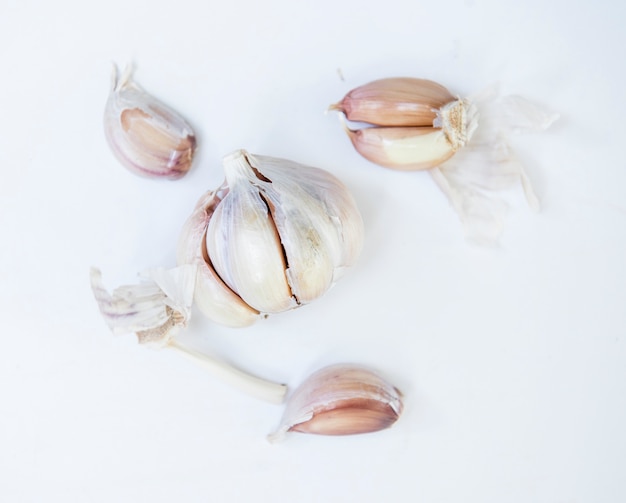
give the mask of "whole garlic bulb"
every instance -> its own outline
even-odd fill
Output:
[[[260,315],[282,312],[308,303],[324,294],[359,257],[363,240],[363,222],[353,197],[336,177],[323,170],[298,164],[289,160],[250,154],[244,150],[237,150],[223,159],[226,181],[218,190],[206,192],[185,224],[178,244],[177,259],[179,264],[194,264],[198,266],[194,301],[202,312],[213,321],[229,326],[244,326],[252,324]]]
[[[191,167],[196,147],[196,140],[194,132],[186,120],[177,112],[143,90],[132,78],[132,69],[129,65],[118,80],[117,70],[114,66],[111,90],[105,107],[104,122],[105,135],[111,149],[120,163],[133,173],[144,177],[178,179],[185,175]]]

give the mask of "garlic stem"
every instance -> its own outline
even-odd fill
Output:
[[[213,375],[229,385],[233,386],[246,393],[257,398],[268,402],[277,404],[282,403],[287,391],[287,386],[265,380],[247,373],[223,361],[208,355],[191,349],[182,345],[175,339],[171,339],[169,343],[165,347],[173,349],[195,362],[207,370]]]

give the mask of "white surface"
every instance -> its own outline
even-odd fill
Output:
[[[624,8],[621,2],[414,1],[220,2],[114,0],[103,2],[5,2],[0,9],[2,92],[0,96],[0,228],[0,297],[3,349],[0,353],[0,500],[15,502],[107,502],[362,501],[608,503],[626,500],[626,312],[626,219],[624,158]],[[325,168],[339,176],[352,189],[364,216],[367,235],[361,262],[324,299],[240,331],[217,327],[196,314],[184,340],[202,350],[213,351],[251,371],[294,386],[320,366],[340,361],[370,364],[386,374],[406,395],[406,412],[393,429],[375,435],[339,438],[294,435],[281,445],[269,445],[264,437],[277,425],[283,408],[258,402],[215,382],[179,355],[139,348],[133,336],[113,338],[100,317],[88,286],[88,267],[98,265],[109,288],[132,281],[146,267],[173,264],[177,231],[202,192],[221,183],[220,156],[240,147]],[[561,121],[545,134],[518,138],[517,145],[542,200],[543,212],[532,215],[516,191],[499,250],[475,249],[465,243],[456,216],[427,174],[396,173],[373,166],[354,153],[335,116],[323,110],[352,88],[375,78],[400,75],[431,78],[464,95],[499,80],[505,93],[521,93],[562,113]],[[117,164],[105,143],[101,124],[112,60],[122,65],[130,59],[137,64],[136,78],[144,87],[183,113],[196,127],[201,147],[194,170],[181,181],[160,183],[134,177]]]

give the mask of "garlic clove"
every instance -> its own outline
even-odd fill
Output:
[[[363,223],[353,198],[342,183],[326,171],[271,157],[246,154],[245,158],[250,166],[264,177],[263,194],[279,234],[287,264],[286,274],[293,296],[299,304],[306,304],[319,297],[340,277],[344,270],[355,263],[362,246],[363,234]]]
[[[424,79],[402,77],[379,79],[351,90],[340,102],[330,106],[330,110],[341,111],[349,121],[363,122],[380,126],[432,126],[436,116],[436,111],[448,103],[455,101],[455,97],[443,86],[435,82]]]
[[[373,127],[356,130],[345,129],[355,149],[364,157],[375,164],[385,167],[398,170],[425,170],[430,169],[444,162],[454,155],[455,151],[442,130],[429,127]]]
[[[252,169],[244,153],[238,151],[225,157],[223,162],[229,191],[214,212],[208,226],[206,241],[207,250],[216,271],[227,285],[239,294],[246,303],[262,312],[271,313],[281,312],[296,306],[286,275],[286,260],[282,245],[267,202],[263,194],[254,184],[263,182],[263,177]]]
[[[127,68],[120,79],[114,66],[111,90],[105,107],[104,122],[105,135],[111,149],[119,162],[132,172],[145,177],[177,179],[185,175],[191,167],[196,147],[196,139],[192,128],[182,116],[171,108],[144,91],[140,86],[133,81],[131,67]]]
[[[215,211],[209,223],[207,234],[207,250],[216,271],[228,286],[238,293],[247,304],[264,313],[277,313],[310,302],[323,294],[341,274],[344,269],[354,264],[362,246],[363,229],[360,214],[346,188],[330,173],[282,159],[253,155],[240,149],[224,158],[224,167],[229,191]]]
[[[216,272],[208,256],[205,243],[207,227],[215,209],[222,200],[228,189],[222,186],[219,190],[206,192],[198,202],[194,210],[183,226],[177,247],[177,264],[194,264],[197,268],[194,299],[196,305],[203,314],[216,322],[226,326],[235,327],[249,326],[259,318],[259,312],[248,305],[235,293],[228,287]]]
[[[271,442],[280,440],[289,432],[297,432],[327,435],[348,435],[374,432],[391,427],[398,419],[403,409],[402,395],[398,390],[373,371],[360,366],[349,364],[338,364],[321,369],[305,380],[289,397],[280,425],[277,430],[268,437]]]

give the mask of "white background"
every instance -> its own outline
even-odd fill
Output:
[[[624,8],[622,2],[465,0],[461,1],[204,1],[114,0],[95,2],[9,0],[0,6],[0,233],[0,337],[0,500],[10,502],[235,502],[490,502],[607,503],[626,500],[626,266],[626,203],[624,65]],[[277,425],[283,410],[233,391],[173,352],[142,349],[133,335],[113,337],[99,315],[87,282],[90,265],[101,267],[108,288],[135,281],[137,272],[148,267],[173,265],[177,233],[201,193],[222,183],[221,156],[242,147],[254,153],[284,157],[332,171],[351,188],[367,225],[365,245],[359,264],[320,301],[241,330],[222,328],[195,314],[183,341],[265,377],[297,386],[308,374],[329,363],[348,361],[374,366],[405,392],[406,412],[392,429],[372,435],[336,438],[293,434],[283,444],[269,445],[264,437]],[[542,213],[530,213],[519,190],[510,195],[506,230],[497,249],[480,249],[465,243],[457,216],[426,173],[400,173],[378,168],[356,155],[328,106],[352,88],[377,78],[400,75],[431,78],[463,96],[498,81],[505,93],[520,93],[562,114],[559,122],[545,133],[515,139],[542,202]],[[200,147],[193,171],[177,182],[136,178],[117,164],[103,138],[102,114],[109,87],[111,63],[135,62],[137,82],[188,117],[198,133]]]

